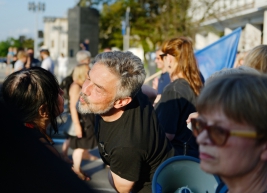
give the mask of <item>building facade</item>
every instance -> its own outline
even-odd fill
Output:
[[[215,30],[221,34],[227,35],[233,30],[239,27],[243,28],[242,29],[242,34],[240,40],[238,49],[240,52],[247,51],[260,44],[267,44],[267,0],[219,0],[214,3],[213,7],[210,11],[213,16],[206,18],[204,22],[201,23],[202,27],[212,26]],[[196,48],[201,49],[219,39],[220,37],[214,33],[210,32],[205,34],[197,34],[195,38],[196,40]],[[204,13],[200,11],[194,17],[196,19],[201,18]]]
[[[62,53],[66,56],[68,56],[68,19],[66,18],[44,17],[44,47],[45,47],[50,51],[50,55],[53,60],[57,59],[60,55]]]

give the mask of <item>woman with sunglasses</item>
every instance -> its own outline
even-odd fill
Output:
[[[200,165],[203,170],[209,173],[219,175],[227,186],[230,193],[262,193],[267,192],[267,114],[266,105],[267,107],[267,77],[262,75],[243,73],[245,74],[232,74],[216,78],[211,82],[205,86],[198,98],[197,105],[197,109],[199,114],[198,118],[191,120],[193,131],[199,145],[200,155],[201,160]]]
[[[196,112],[195,105],[197,96],[199,95],[202,84],[199,71],[194,54],[192,43],[189,38],[183,37],[178,38],[174,38],[167,41],[163,44],[162,49],[163,54],[160,55],[169,74],[171,79],[171,83],[165,87],[160,100],[155,107],[160,123],[164,127],[167,138],[170,140],[176,151],[174,155],[190,155],[198,158],[198,146],[194,136],[192,136],[192,132],[187,128],[186,120],[190,113]]]

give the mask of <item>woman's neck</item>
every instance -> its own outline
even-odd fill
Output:
[[[50,122],[49,123],[49,119],[45,118],[40,118],[39,120],[35,121],[35,123],[38,128],[39,129],[45,131],[46,131],[46,129],[48,126]]]
[[[171,80],[172,82],[180,78],[184,78],[183,74],[180,72],[179,74],[173,75],[172,74]]]
[[[267,168],[266,163],[262,163],[263,165],[262,167],[258,167],[249,173],[246,174],[246,175],[234,178],[222,177],[221,177],[223,181],[224,181],[228,188],[228,193],[248,193],[255,192],[260,193],[267,192]]]

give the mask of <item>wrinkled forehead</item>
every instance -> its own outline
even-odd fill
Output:
[[[97,62],[97,63],[94,64],[92,68],[88,73],[89,73],[89,77],[93,83],[98,85],[104,88],[114,88],[120,84],[120,77],[110,68],[106,65]]]

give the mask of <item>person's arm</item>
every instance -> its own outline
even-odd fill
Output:
[[[31,67],[31,58],[29,57],[27,57],[27,62],[26,60],[25,68],[27,69]]]
[[[145,85],[142,85],[141,90],[142,88],[142,92],[146,95],[147,95],[147,96],[152,104],[153,104],[155,99],[157,95],[157,91],[151,87],[147,85],[143,84]]]
[[[109,171],[108,175],[110,184],[114,187],[113,188],[117,190],[118,192],[123,193],[130,193],[132,188],[133,188],[134,183],[133,181],[129,181],[123,178],[122,178],[111,171]]]
[[[77,102],[79,98],[81,89],[76,83],[72,83],[72,86],[71,84],[69,92],[70,102],[70,110],[72,121],[75,127],[75,132],[78,138],[81,138],[82,136],[82,129],[79,118],[78,113],[76,107]]]

